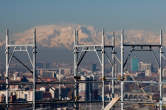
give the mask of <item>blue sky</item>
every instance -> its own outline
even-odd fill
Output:
[[[165,27],[166,23],[166,0],[0,0],[0,31],[2,32],[6,24],[13,32],[21,32],[27,29],[37,25],[56,24],[70,24],[72,23],[77,24],[81,24],[92,25],[99,28],[104,26],[108,31],[120,30],[121,28],[132,29],[141,29],[157,31],[162,27]]]

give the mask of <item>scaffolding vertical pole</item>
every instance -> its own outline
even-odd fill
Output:
[[[9,72],[8,74],[9,66],[9,45],[8,47],[9,41],[9,31],[10,30],[6,29],[6,110],[8,110],[9,104]]]
[[[123,67],[124,55],[124,49],[123,45],[124,41],[124,31],[122,28],[121,37],[121,78],[123,78],[123,69],[124,71]],[[121,84],[121,110],[123,110],[124,106],[123,97],[123,91],[124,93],[123,89],[124,83],[122,79]]]
[[[61,84],[59,83],[59,100],[61,100]],[[59,69],[59,82],[62,82],[61,81],[61,69]]]
[[[35,103],[36,99],[35,101],[36,97],[35,99],[36,93],[36,30],[35,28],[34,33],[33,38],[34,36],[33,43],[33,110],[37,109],[36,108],[36,101]]]
[[[104,110],[105,104],[104,93],[105,85],[104,87],[105,83],[105,73],[104,75],[105,71],[104,72],[105,68],[105,57],[104,56],[105,52],[104,48],[105,44],[104,33],[104,29],[102,29],[102,62],[101,66],[102,70],[102,110]]]
[[[78,91],[79,86],[77,81],[78,67],[77,63],[78,61],[77,62],[78,58],[78,54],[76,45],[78,45],[78,30],[75,30],[75,35],[74,39],[75,37],[74,42],[74,70],[75,84],[74,92],[75,100],[75,109],[78,110],[79,110],[79,106],[77,102],[78,101],[79,89]]]
[[[160,110],[162,110],[163,101],[162,100],[163,96],[162,85],[162,76],[163,78],[162,73],[162,39],[163,41],[162,36],[162,28],[160,31],[160,71],[159,80],[159,84],[160,88],[159,86],[160,92],[160,103],[159,101],[160,106]]]
[[[113,31],[113,35],[112,40],[113,45],[112,58],[113,63],[112,68],[112,97],[113,99],[115,95],[114,92],[115,92],[114,87],[115,86],[114,81],[115,67],[115,33]]]

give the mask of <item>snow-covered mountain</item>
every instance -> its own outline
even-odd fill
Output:
[[[33,27],[23,32],[14,34],[15,38],[14,36],[15,41],[12,41],[12,43],[21,44],[27,44],[32,42],[34,28],[36,28],[37,32],[37,42],[40,46],[45,47],[52,48],[56,47],[57,48],[62,47],[70,49],[72,48],[74,40],[74,30],[77,29],[78,29],[79,33],[79,43],[84,44],[100,44],[101,42],[101,29],[99,30],[92,26],[82,25],[71,24],[69,25],[45,25]],[[160,38],[159,36],[159,32],[157,33],[148,31],[140,30],[129,30],[125,32],[125,40],[126,42],[135,43],[159,43]],[[112,32],[105,32],[105,40],[107,44],[111,44],[112,34]],[[116,41],[118,45],[120,41],[120,34],[121,34],[119,30],[118,30],[115,32],[116,36]],[[164,44],[166,44],[165,36],[166,34],[164,34]],[[0,42],[0,46],[5,43]]]
[[[11,42],[11,43],[22,44],[28,44],[32,42],[34,28],[35,29],[36,27],[37,33],[38,52],[40,53],[40,57],[44,60],[47,60],[52,61],[52,59],[59,60],[66,60],[71,61],[72,59],[72,51],[74,39],[74,30],[78,28],[79,34],[79,43],[82,44],[100,44],[101,42],[101,29],[99,30],[92,26],[75,24],[71,24],[67,25],[45,25],[33,27],[23,32],[14,34],[15,37],[10,38]],[[136,43],[144,43],[149,44],[147,43],[159,44],[160,37],[159,36],[160,33],[153,32],[149,31],[139,30],[129,30],[125,31],[125,42]],[[105,38],[106,44],[111,44],[112,38],[112,32],[107,32],[109,31],[105,32]],[[119,45],[120,41],[120,30],[115,31],[116,37],[116,45]],[[163,35],[163,41],[165,45],[166,43],[166,34]],[[4,41],[0,43],[0,46],[5,44]]]

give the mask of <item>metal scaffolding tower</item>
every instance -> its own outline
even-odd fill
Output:
[[[98,103],[102,104],[102,108],[100,109],[104,110],[106,104],[108,104],[113,98],[120,100],[119,102],[121,106],[121,110],[124,110],[125,103],[133,104],[134,103],[139,103],[143,104],[148,103],[156,105],[159,104],[159,109],[162,110],[163,104],[163,84],[165,84],[165,82],[163,82],[162,66],[163,44],[163,37],[162,30],[160,30],[160,44],[128,44],[124,42],[124,30],[122,30],[121,35],[120,50],[119,55],[120,53],[120,60],[116,57],[115,44],[115,34],[113,31],[112,40],[112,44],[110,45],[106,45],[105,40],[104,29],[102,29],[102,40],[101,44],[97,45],[90,45],[80,44],[78,36],[79,30],[75,30],[74,33],[74,44],[73,48],[74,56],[74,82],[63,82],[60,78],[60,70],[59,73],[59,81],[53,82],[49,82],[43,81],[40,79],[42,81],[37,81],[36,70],[36,28],[34,31],[33,38],[33,42],[32,44],[28,44],[20,45],[10,44],[9,37],[9,32],[7,28],[6,33],[6,70],[5,83],[2,83],[2,85],[6,85],[6,103],[5,101],[6,106],[6,110],[8,110],[10,104],[32,104],[32,106],[33,110],[37,109],[36,108],[36,104],[65,104],[70,103],[68,104],[73,104],[75,109],[79,110],[80,106],[80,104],[85,103]],[[147,51],[151,52],[155,59],[159,67],[160,72],[159,75],[159,81],[139,81],[133,79],[135,78],[132,77],[133,80],[127,80],[125,79],[127,70],[125,70],[126,65],[128,60],[131,56],[133,52],[137,52],[142,51],[146,52]],[[157,84],[159,85],[159,89],[160,95],[159,102],[153,102],[153,100],[151,100],[151,102],[144,101],[140,102],[128,100],[129,99],[125,100],[124,96],[125,88],[125,83],[136,83],[139,87],[139,84]],[[94,52],[96,55],[99,62],[101,66],[101,80],[88,80],[83,80],[79,77],[81,77],[79,73],[79,67],[85,56],[88,52]],[[33,89],[33,97],[31,102],[23,103],[11,103],[9,100],[10,85],[32,85]],[[31,72],[33,77],[33,81],[25,83],[23,82],[17,83],[19,82],[14,82],[10,83],[9,70],[10,65],[12,59],[14,59],[24,66],[27,70]],[[86,101],[82,101],[80,100],[79,91],[79,84],[81,84],[82,83],[92,83],[101,84],[101,100],[93,101],[94,100]],[[35,97],[36,91],[36,86],[37,84],[42,85],[48,85],[49,89],[53,87],[50,85],[56,84],[60,85],[59,86],[59,100],[53,101],[36,101]],[[73,84],[74,86],[74,100],[62,100],[61,93],[62,92],[61,88],[61,84]],[[17,53],[18,52],[26,52],[31,65],[31,67],[27,65],[17,57],[15,53]],[[110,64],[112,69],[112,73],[109,75],[112,77],[106,77],[105,70],[105,65],[107,60],[109,64]],[[118,61],[120,65],[120,77],[119,79],[115,73],[115,67],[116,61]],[[105,88],[106,84],[109,84],[109,96],[109,100],[105,100]],[[115,84],[119,84],[121,86],[118,88],[120,91],[120,97],[116,98],[115,95],[116,93],[115,88]],[[154,49],[157,49],[155,48],[159,49],[159,60],[157,57],[154,53]],[[130,49],[129,53],[125,59],[125,49]],[[141,91],[145,93],[144,89],[140,87]],[[109,49],[110,54],[108,54],[106,49]],[[109,55],[111,55],[111,58],[109,58]],[[30,51],[28,50],[32,50],[32,52]],[[112,93],[110,93],[111,90]],[[119,83],[114,83],[117,82]]]
[[[125,72],[124,69],[127,62],[132,53],[132,52],[137,51],[146,51],[144,52],[148,51],[152,52],[152,54],[157,62],[158,65],[160,70],[159,77],[159,82],[154,82],[157,83],[159,84],[160,97],[159,100],[159,106],[160,110],[162,110],[163,100],[162,101],[163,96],[162,87],[163,82],[162,77],[163,77],[162,72],[162,56],[163,52],[162,47],[163,49],[162,42],[162,30],[160,30],[160,44],[125,44],[124,41],[124,30],[122,30],[121,35],[121,77],[123,80],[125,76]],[[137,83],[139,86],[139,83],[154,83],[151,81],[127,81],[121,80],[121,110],[124,110],[124,103],[128,101],[124,101],[124,83]],[[126,59],[124,59],[124,48],[126,47],[130,47],[131,49],[129,54],[128,55]],[[160,50],[159,53],[159,62],[158,60],[154,53],[154,48],[158,48]],[[155,104],[157,103],[153,102],[151,103]],[[146,102],[141,102],[144,103],[148,103]],[[142,87],[141,89],[144,91]],[[132,103],[130,102],[129,102],[127,103]],[[136,101],[135,103],[137,103]]]
[[[34,31],[33,40],[33,44],[24,44],[22,45],[10,44],[9,37],[9,31],[7,28],[6,33],[6,78],[5,76],[6,82],[6,110],[8,110],[10,104],[9,103],[9,90],[10,92],[9,87],[10,87],[9,80],[10,80],[9,73],[9,69],[11,62],[11,61],[13,58],[18,62],[21,64],[28,70],[32,73],[33,73],[33,93],[32,104],[33,110],[35,110],[36,105],[35,101],[36,87],[36,28]],[[28,66],[29,65],[27,65],[17,57],[16,58],[15,53],[19,53],[17,52],[22,53],[24,52],[28,54],[27,55],[32,67],[32,71]],[[29,52],[29,48],[30,48],[34,51],[31,53]],[[32,54],[32,59],[30,55],[30,54]]]
[[[112,66],[114,69],[113,63],[112,65],[112,61],[108,56],[108,55],[105,50],[105,48],[109,48],[111,49],[111,53],[112,55],[115,54],[115,36],[113,33],[113,45],[105,45],[104,29],[102,29],[102,41],[101,45],[85,45],[79,44],[78,39],[78,30],[75,30],[75,34],[74,47],[74,69],[75,85],[75,102],[76,102],[75,106],[77,110],[79,109],[79,106],[77,102],[79,97],[79,85],[80,77],[78,73],[78,68],[80,64],[87,52],[95,52],[97,56],[101,66],[101,75],[102,79],[101,77],[102,89],[102,109],[104,109],[105,105],[105,81],[108,80],[105,76],[105,57],[106,57],[108,61]],[[113,85],[112,92],[112,97],[114,97],[114,70],[113,68],[112,75],[112,79],[111,77],[112,83],[112,87]],[[113,59],[116,59],[114,58],[116,57],[112,56]],[[108,82],[110,82],[109,80]]]

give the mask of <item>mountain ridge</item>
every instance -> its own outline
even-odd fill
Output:
[[[101,29],[100,31],[94,27],[93,26],[74,24],[69,24],[67,25],[45,25],[33,27],[23,32],[17,33],[12,36],[13,35],[8,36],[10,37],[10,43],[23,44],[33,43],[32,42],[33,36],[33,32],[36,27],[37,31],[37,41],[38,61],[53,62],[64,62],[71,63],[73,60],[73,53],[72,53],[74,38],[74,29],[78,28],[79,32],[79,43],[82,44],[101,44]],[[150,43],[155,44],[159,44],[160,37],[159,32],[157,33],[149,31],[141,30],[133,30],[135,29],[131,30],[125,31],[125,42],[127,43],[136,44],[134,43],[141,44],[148,44]],[[2,50],[0,55],[1,61],[5,62],[5,42],[4,39],[1,43],[0,41],[1,50]],[[112,43],[112,32],[105,32],[105,41],[107,45],[111,45]],[[119,48],[121,31],[117,30],[115,33],[116,37],[116,44]],[[163,41],[165,47],[166,42],[165,41],[166,36],[165,32],[163,36]]]
[[[13,36],[17,36],[12,42],[12,43],[19,44],[25,44],[32,43],[33,36],[33,32],[36,27],[37,33],[37,43],[41,46],[50,48],[54,48],[64,47],[70,50],[71,50],[73,45],[74,39],[74,30],[77,29],[78,29],[79,33],[79,43],[82,44],[101,44],[101,31],[98,31],[95,27],[88,25],[73,24],[63,25],[57,25],[51,24],[53,25],[45,25],[33,27],[20,33],[17,33]],[[125,41],[133,44],[134,43],[146,43],[159,44],[160,36],[159,38],[159,33],[151,32],[152,31],[136,30],[129,30],[125,32]],[[112,32],[105,32],[105,38],[106,44],[112,44]],[[115,33],[116,37],[116,44],[119,45],[120,41],[120,31],[116,31]],[[166,44],[165,39],[166,34],[164,34],[163,37],[164,45]],[[1,43],[0,45],[4,44],[5,43]]]

